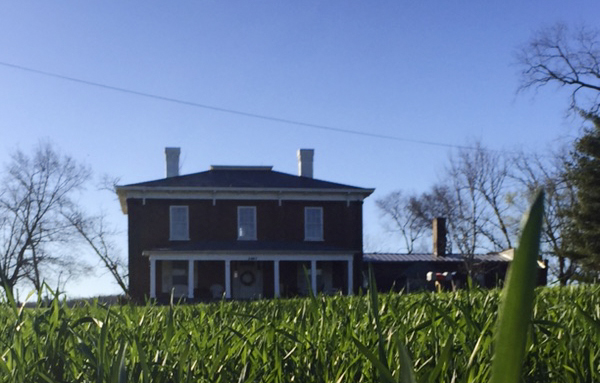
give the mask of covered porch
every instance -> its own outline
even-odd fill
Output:
[[[241,300],[301,296],[305,296],[311,293],[338,294],[352,294],[354,283],[353,254],[270,254],[266,255],[230,254],[204,254],[163,252],[153,252],[148,254],[150,265],[150,276],[149,297],[161,300],[171,296],[193,300],[237,299]]]

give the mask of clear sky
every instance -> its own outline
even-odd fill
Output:
[[[496,150],[542,150],[550,143],[575,137],[580,125],[566,118],[567,94],[552,88],[516,96],[518,81],[514,52],[529,39],[533,31],[560,21],[573,25],[584,23],[597,28],[600,3],[596,0],[494,1],[429,1],[285,0],[71,1],[4,1],[0,3],[0,163],[6,164],[15,147],[29,152],[40,139],[50,139],[60,150],[89,165],[97,173],[118,176],[124,184],[165,177],[164,146],[179,146],[182,150],[182,174],[207,170],[211,164],[273,165],[275,170],[297,174],[296,149],[315,148],[315,178],[377,189],[364,205],[366,250],[397,251],[394,244],[382,230],[374,201],[395,189],[423,191],[435,182],[448,157],[448,147],[414,142],[425,141],[448,145],[463,145],[476,138]],[[395,140],[348,134],[254,118],[125,93],[16,69],[6,63],[111,86],[225,109],[399,138]],[[126,257],[126,219],[113,195],[91,193],[83,201],[91,211],[103,209],[123,234],[118,240]],[[99,274],[70,283],[68,292],[76,297],[117,292],[114,283]]]

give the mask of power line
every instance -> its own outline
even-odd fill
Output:
[[[476,148],[467,146],[457,145],[424,140],[411,139],[401,137],[367,132],[311,123],[242,111],[198,103],[144,92],[124,88],[81,79],[9,63],[0,61],[0,65],[19,70],[86,85],[158,100],[189,106],[225,113],[269,121],[335,132],[404,142],[426,145],[462,149],[475,150]]]

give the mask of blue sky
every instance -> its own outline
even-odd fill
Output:
[[[448,157],[448,147],[415,143],[422,140],[447,145],[463,145],[476,138],[492,149],[542,151],[551,143],[572,139],[579,131],[579,122],[565,118],[567,94],[553,87],[516,96],[518,81],[514,53],[537,29],[559,22],[597,26],[600,2],[590,1],[337,1],[86,1],[2,1],[0,8],[0,161],[4,165],[15,147],[29,152],[40,139],[50,139],[60,150],[89,165],[98,174],[108,173],[130,183],[164,177],[164,146],[181,146],[183,174],[206,170],[212,164],[273,165],[276,170],[296,174],[296,149],[315,148],[315,178],[377,189],[364,205],[367,250],[398,250],[381,228],[374,201],[393,190],[423,191],[436,181]],[[215,111],[72,82],[12,68],[1,64],[7,63],[97,83],[237,111],[400,138],[393,140],[321,130]],[[123,234],[127,223],[114,196],[90,192],[81,200],[92,210],[103,209]],[[68,293],[81,296],[119,291],[105,275],[71,282]],[[125,257],[125,233],[119,239]]]

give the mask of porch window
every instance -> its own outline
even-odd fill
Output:
[[[305,241],[323,241],[323,209],[320,207],[305,207]]]
[[[186,261],[162,261],[161,264],[162,284],[162,293],[170,294],[172,290],[175,297],[182,297],[187,295],[188,285],[187,287],[188,279],[188,266]]]
[[[189,225],[188,206],[170,206],[170,240],[189,240]]]
[[[238,206],[238,240],[257,240],[256,219],[256,206]]]

